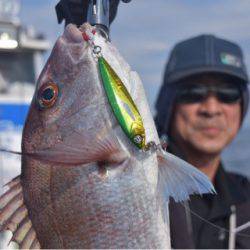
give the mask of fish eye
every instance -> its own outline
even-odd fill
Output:
[[[45,109],[43,108],[48,108],[52,107],[55,103],[57,99],[58,95],[58,86],[54,83],[48,83],[39,90],[38,95],[38,101],[40,108]]]

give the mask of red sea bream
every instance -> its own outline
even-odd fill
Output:
[[[126,136],[114,115],[106,96],[96,60],[93,56],[92,47],[83,38],[83,33],[94,28],[86,23],[79,29],[72,25],[67,26],[64,33],[57,41],[50,57],[39,79],[23,132],[22,147],[22,174],[8,184],[9,189],[0,199],[0,231],[9,230],[13,232],[12,240],[18,243],[21,248],[133,248],[170,248],[170,239],[168,217],[168,200],[170,196],[179,201],[187,199],[190,194],[210,192],[213,188],[206,176],[180,159],[158,149],[146,151],[138,149]],[[102,49],[102,54],[123,82],[140,112],[144,124],[147,143],[153,141],[158,145],[159,140],[140,79],[120,55],[116,48],[97,33],[96,42]]]

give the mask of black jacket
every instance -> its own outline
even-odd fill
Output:
[[[225,172],[222,166],[220,166],[215,177],[215,187],[218,195],[205,194],[202,198],[199,196],[192,196],[189,202],[183,204],[170,201],[170,219],[171,241],[173,248],[228,248],[229,244],[229,228],[233,226],[232,222],[235,214],[236,218],[237,227],[250,221],[250,183],[246,178],[237,174]],[[235,248],[250,248],[250,228],[248,228],[236,235]],[[204,221],[204,219],[210,221],[208,222]]]

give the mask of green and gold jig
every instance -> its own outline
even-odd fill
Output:
[[[145,131],[142,119],[140,114],[133,100],[125,86],[119,77],[113,69],[101,55],[98,59],[98,63],[101,76],[108,99],[114,113],[120,125],[125,133],[129,138],[138,148],[143,149],[145,146]]]
[[[146,140],[145,135],[145,127],[144,129],[142,118],[133,100],[126,87],[122,81],[114,70],[102,55],[100,46],[95,45],[93,36],[95,35],[95,31],[89,32],[88,34],[84,33],[83,36],[86,41],[88,41],[93,49],[93,56],[97,59],[99,68],[100,74],[107,97],[116,118],[121,127],[124,132],[128,137],[139,149],[146,150],[148,149],[148,145],[145,145]]]

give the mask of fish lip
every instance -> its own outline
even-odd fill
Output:
[[[68,42],[73,43],[80,43],[84,42],[83,35],[82,37],[82,32],[78,29],[76,25],[72,24],[70,24],[66,26],[63,36]]]

